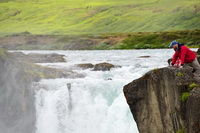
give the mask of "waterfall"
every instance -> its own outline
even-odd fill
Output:
[[[103,79],[95,80],[89,79],[85,79],[59,79],[43,80],[35,85],[36,89],[36,101],[37,119],[37,123],[36,125],[37,129],[37,133],[46,133],[44,132],[53,133],[81,133],[79,132],[88,133],[93,133],[91,132],[100,133],[136,133],[138,128],[134,125],[134,121],[131,114],[122,92],[124,81],[119,81],[101,80]],[[69,89],[68,85],[70,82],[71,88]]]
[[[123,93],[123,86],[135,79],[140,77],[148,71],[155,68],[167,66],[166,60],[171,57],[173,51],[169,50],[117,50],[115,51],[57,51],[58,54],[64,54],[68,62],[66,63],[45,63],[40,65],[70,70],[85,75],[85,78],[71,78],[49,79],[44,79],[34,84],[34,88],[36,92],[35,100],[36,110],[36,133],[138,133],[138,130]],[[121,66],[122,67],[115,68],[110,71],[93,71],[90,69],[83,70],[74,66],[75,64],[88,63],[96,64],[94,63],[107,62],[112,64]],[[151,56],[148,58],[137,58],[140,56],[144,56],[146,55]],[[45,51],[45,53],[51,53],[52,51]],[[36,51],[41,53],[44,51]]]

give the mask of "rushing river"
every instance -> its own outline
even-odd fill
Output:
[[[70,70],[85,75],[85,78],[66,78],[42,80],[38,83],[35,83],[36,93],[36,102],[35,100],[37,116],[36,129],[37,127],[36,133],[138,133],[137,127],[123,94],[123,86],[140,77],[151,69],[167,66],[167,59],[171,57],[174,51],[170,49],[158,49],[156,50],[121,50],[99,51],[22,51],[25,53],[53,53],[64,54],[67,61],[66,63],[42,63],[40,65]],[[88,63],[96,64],[103,62],[109,63],[122,67],[115,68],[110,71],[93,71],[90,69],[83,70],[74,66],[77,64]],[[141,56],[151,56],[148,58],[138,58]]]

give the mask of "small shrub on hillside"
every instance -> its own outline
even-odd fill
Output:
[[[181,97],[181,101],[184,102],[189,98],[190,94],[189,92],[184,92]]]
[[[189,91],[190,91],[194,88],[200,86],[194,83],[193,83],[189,85],[188,90]]]

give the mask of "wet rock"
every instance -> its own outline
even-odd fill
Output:
[[[171,58],[167,60],[168,64],[169,66],[172,60],[172,58]]]
[[[139,56],[139,58],[150,58],[150,56]]]
[[[30,61],[31,59],[31,62],[38,63],[49,63],[62,62],[66,62],[65,57],[64,59],[64,55],[60,55],[55,53],[49,54],[38,54],[30,53],[32,54],[28,54],[27,56]]]
[[[169,133],[176,132],[181,130],[190,131],[195,131],[194,133],[198,130],[197,128],[194,130],[190,128],[200,125],[195,125],[195,123],[199,122],[199,110],[199,103],[200,105],[199,99],[200,95],[199,94],[199,90],[192,90],[196,93],[191,92],[191,96],[190,96],[188,101],[184,102],[183,103],[180,99],[184,92],[188,92],[188,86],[192,83],[196,82],[193,77],[192,68],[181,68],[183,69],[172,67],[167,67],[165,68],[155,69],[147,73],[140,78],[133,81],[125,86],[124,87],[123,91],[134,118],[137,124],[140,133]],[[188,105],[186,109],[186,104]]]
[[[111,68],[115,68],[116,67],[112,64],[111,64],[104,62],[105,63],[100,63],[95,65],[93,70],[96,71],[110,71]]]
[[[81,68],[84,69],[93,68],[94,66],[94,65],[90,63],[86,63],[84,64],[77,64],[76,66]]]
[[[91,70],[96,71],[110,71],[111,68],[121,67],[119,66],[115,66],[112,64],[111,64],[104,62],[105,63],[101,63],[93,65],[94,64],[89,63],[81,64],[77,64],[76,66],[81,68],[83,69],[94,68]]]
[[[66,62],[66,59],[65,61],[64,55],[60,55],[55,53],[49,54],[41,54],[33,53],[27,54],[27,55],[21,52],[14,52],[15,56],[21,60],[29,61],[35,63],[49,63],[62,62]]]

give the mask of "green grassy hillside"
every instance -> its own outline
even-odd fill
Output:
[[[58,35],[65,34],[79,34],[112,33],[145,32],[163,31],[186,30],[200,29],[200,0],[0,0],[0,36],[27,31],[33,34],[54,34]]]

